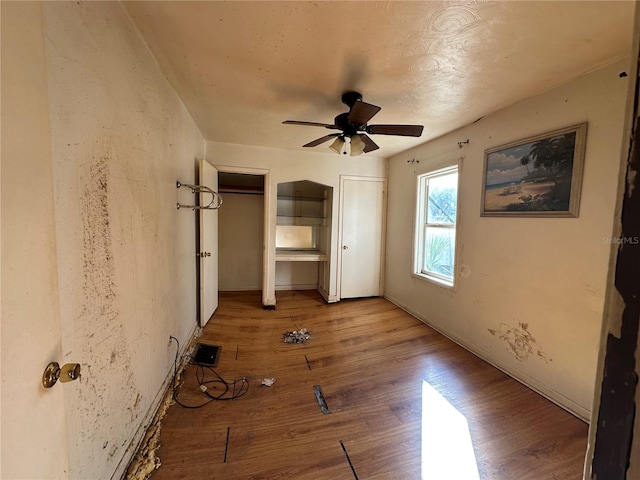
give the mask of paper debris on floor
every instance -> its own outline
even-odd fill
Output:
[[[311,338],[310,332],[305,328],[299,329],[301,330],[296,330],[284,333],[283,338],[284,336],[284,343],[304,343]]]
[[[269,387],[273,386],[276,380],[275,378],[265,378],[261,380],[261,385]]]

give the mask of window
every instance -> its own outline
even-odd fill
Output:
[[[415,255],[414,274],[448,285],[453,286],[454,281],[456,242],[456,226],[458,187],[458,165],[451,167],[431,172],[418,176],[417,201],[416,236],[414,248]]]

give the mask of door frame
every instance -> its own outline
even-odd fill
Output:
[[[269,246],[276,241],[270,242],[271,229],[270,228],[270,221],[272,214],[275,210],[271,198],[271,191],[270,170],[257,168],[222,165],[214,165],[218,170],[219,173],[230,173],[256,175],[264,177],[263,210],[264,208],[263,229],[263,257],[262,280],[262,302],[263,306],[275,305],[275,287],[274,282],[270,282],[270,278],[275,278],[275,253]]]
[[[344,187],[345,181],[365,181],[382,183],[383,187],[383,199],[381,224],[380,265],[380,272],[379,287],[380,297],[384,296],[385,263],[386,249],[386,224],[387,202],[387,193],[388,177],[375,177],[347,175],[340,175],[338,215],[338,234],[336,280],[337,299],[341,299],[342,275],[343,230],[344,206]]]

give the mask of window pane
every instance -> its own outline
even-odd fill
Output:
[[[446,228],[426,226],[424,234],[424,243],[423,273],[432,273],[452,279],[454,270],[455,248],[455,228]]]
[[[458,173],[452,173],[431,178],[428,180],[427,219],[427,223],[432,223],[455,224],[456,218]]]

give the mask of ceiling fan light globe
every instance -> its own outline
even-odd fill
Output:
[[[343,153],[345,145],[345,141],[341,138],[339,137],[334,140],[334,141],[329,147],[331,150],[338,154],[339,154]]]
[[[356,156],[361,155],[364,151],[366,145],[360,135],[352,135],[350,145],[351,146],[350,151],[350,156]]]

